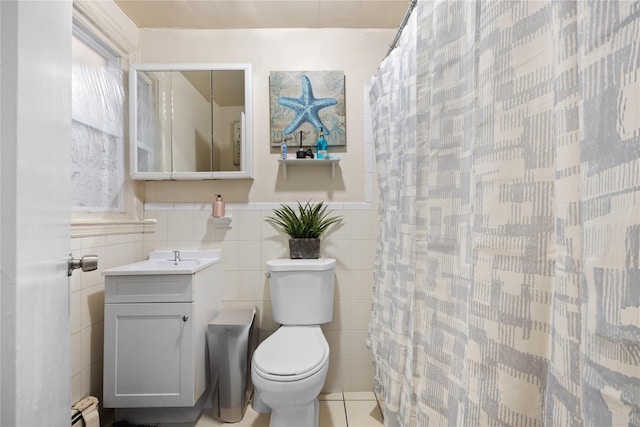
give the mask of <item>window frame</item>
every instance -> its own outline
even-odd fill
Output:
[[[103,236],[116,234],[149,233],[155,232],[155,220],[145,220],[143,208],[144,200],[144,186],[132,181],[127,172],[129,168],[129,133],[127,128],[128,106],[128,69],[130,56],[134,55],[138,40],[136,31],[117,32],[109,35],[102,28],[112,29],[121,27],[99,7],[88,7],[84,4],[80,5],[74,4],[73,17],[73,35],[88,46],[102,54],[106,53],[119,58],[119,68],[122,73],[122,80],[124,95],[122,128],[120,132],[123,168],[122,172],[123,184],[120,192],[123,200],[118,210],[108,210],[98,211],[93,209],[77,208],[71,208],[71,237]]]

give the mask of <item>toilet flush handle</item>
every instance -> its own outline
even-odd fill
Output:
[[[265,273],[265,277],[268,278],[270,278],[270,272],[266,272],[268,273]]]

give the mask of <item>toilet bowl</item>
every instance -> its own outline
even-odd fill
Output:
[[[319,420],[318,396],[326,380],[329,363],[329,346],[319,326],[282,326],[259,346],[254,353],[251,375],[255,390],[262,402],[272,409],[270,427],[289,427],[293,426],[308,427],[318,426]]]
[[[258,346],[253,355],[251,371],[255,399],[262,410],[266,406],[271,409],[270,427],[317,427],[319,423],[319,409],[318,396],[324,386],[329,366],[329,346],[320,325],[331,321],[333,317],[333,303],[335,268],[335,259],[283,259],[266,261],[269,273],[273,320],[283,325]]]

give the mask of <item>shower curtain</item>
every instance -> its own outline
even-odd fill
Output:
[[[371,86],[370,97],[379,190],[379,223],[370,343],[374,361],[376,391],[383,396],[385,426],[640,426],[640,1],[465,1],[419,0],[395,50],[384,60]]]

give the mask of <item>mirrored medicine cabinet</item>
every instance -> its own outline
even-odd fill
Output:
[[[252,97],[251,88],[252,76],[250,64],[133,64],[130,68],[129,83],[130,145],[131,179],[144,180],[251,179],[253,154],[252,125]]]

